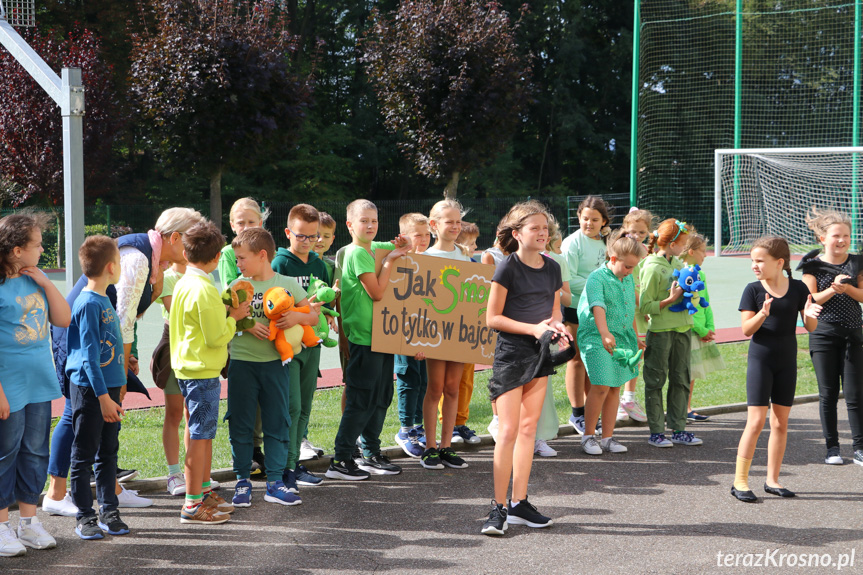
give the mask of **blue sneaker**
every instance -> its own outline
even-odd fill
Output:
[[[481,438],[476,435],[475,431],[471,429],[466,425],[456,426],[455,430],[463,440],[466,444],[473,444],[473,445],[481,443]]]
[[[417,433],[417,442],[424,450],[426,447],[426,442],[424,426],[421,424],[413,428]]]
[[[297,505],[302,503],[301,499],[298,495],[293,493],[288,490],[283,481],[278,481],[274,482],[268,482],[266,492],[264,499],[265,501],[279,504],[289,506]]]
[[[309,486],[315,486],[319,485],[323,482],[322,478],[317,476],[312,473],[303,465],[298,465],[296,472],[296,482],[298,485]]]
[[[648,443],[653,446],[663,448],[669,448],[673,446],[672,442],[667,439],[663,433],[654,433],[650,435]]]
[[[291,493],[299,494],[297,483],[296,474],[295,470],[290,469],[286,469],[283,474],[283,483]]]
[[[418,441],[419,434],[416,428],[412,428],[406,433],[400,430],[395,436],[395,440],[407,455],[413,458],[420,458],[424,450]]]
[[[672,435],[671,442],[675,444],[686,445],[700,445],[704,442],[699,438],[695,437],[693,433],[684,431],[675,431]]]
[[[249,479],[241,479],[236,483],[235,490],[232,500],[233,507],[251,507],[252,485]]]

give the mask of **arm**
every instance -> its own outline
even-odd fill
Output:
[[[673,303],[683,295],[683,290],[674,282],[666,297],[662,298],[665,291],[659,284],[660,281],[659,274],[653,273],[649,268],[642,271],[641,278],[641,295],[639,307],[639,311],[644,314],[654,315],[659,314],[660,311]]]
[[[802,280],[812,294],[813,300],[817,303],[822,305],[831,299],[837,292],[832,285],[820,292],[817,291],[817,281],[815,276],[810,274],[803,274]]]
[[[377,276],[372,272],[361,273],[357,276],[366,291],[373,301],[380,301],[383,296],[391,274],[393,262],[404,255],[408,252],[409,246],[394,249],[387,254]]]
[[[107,387],[101,367],[101,343],[100,338],[101,310],[97,304],[87,303],[78,313],[78,335],[84,357],[82,367],[97,397],[107,396]]]
[[[132,344],[134,340],[134,328],[138,305],[149,277],[149,263],[144,255],[137,250],[129,248],[121,256],[121,274],[120,279],[116,285],[117,301],[116,310],[120,322],[122,335],[126,370],[129,371]]]
[[[572,299],[569,282],[563,282],[562,288],[559,292],[560,303],[565,307],[570,307]]]
[[[226,346],[234,336],[236,329],[236,320],[235,316],[245,310],[245,314],[239,317],[245,317],[248,313],[249,302],[242,302],[238,308],[230,310],[231,315],[225,318],[224,305],[216,294],[213,298],[202,289],[196,302],[195,307],[205,344],[211,348],[218,348]]]
[[[840,275],[835,278],[833,284],[827,289],[831,289],[838,294],[845,294],[858,302],[863,302],[863,288],[852,286],[854,285],[840,283],[840,279],[851,276]],[[863,285],[863,272],[857,276],[857,282],[858,286]],[[817,299],[813,298],[813,302],[823,304],[823,302],[819,302]],[[810,289],[814,296],[813,288],[807,284]]]
[[[493,281],[486,314],[488,327],[496,330],[514,334],[531,335],[539,339],[545,331],[556,331],[562,335],[566,335],[566,330],[558,319],[551,319],[538,324],[532,324],[516,321],[501,314],[509,291],[500,284]],[[555,313],[559,315],[559,295],[555,295]]]
[[[616,339],[610,331],[607,324],[606,309],[600,306],[595,306],[590,309],[594,315],[594,319],[603,342],[603,346],[609,353],[613,353],[616,346]]]
[[[44,290],[48,306],[48,318],[51,324],[58,327],[65,328],[70,325],[71,317],[71,310],[69,305],[65,298],[41,270],[35,267],[21,268],[20,273],[29,277]]]
[[[823,307],[815,303],[813,295],[811,293],[807,296],[807,300],[801,313],[805,329],[810,333],[816,329],[818,324],[818,317]]]
[[[493,256],[489,253],[485,252],[481,255],[481,263],[485,264],[494,265],[494,260]]]
[[[0,420],[5,420],[9,417],[10,413],[10,406],[3,390],[2,384],[0,384]]]

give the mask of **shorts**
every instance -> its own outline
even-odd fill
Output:
[[[567,307],[563,307],[563,317],[565,322],[568,323],[578,325],[579,321],[578,317],[577,308]]]
[[[196,440],[210,440],[215,438],[218,417],[221,383],[219,377],[209,379],[176,379],[184,397],[189,413],[188,425],[191,439]]]
[[[176,378],[174,374],[170,373],[166,379],[165,387],[163,390],[164,395],[182,395],[182,392],[180,388]]]

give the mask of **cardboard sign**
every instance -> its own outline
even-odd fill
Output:
[[[491,265],[459,261],[418,254],[409,254],[394,261],[389,283],[381,300],[373,303],[372,350],[379,352],[412,356],[422,351],[429,358],[469,363],[492,364],[497,334],[486,326],[486,310],[495,268]],[[379,269],[388,252],[379,249],[375,258]]]

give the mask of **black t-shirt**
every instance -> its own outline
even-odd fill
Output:
[[[543,267],[536,269],[522,263],[514,252],[508,256],[497,266],[492,280],[508,290],[502,314],[507,317],[516,321],[532,324],[538,324],[552,316],[555,294],[562,286],[562,277],[559,265],[552,258],[542,257]]]
[[[801,280],[791,279],[786,294],[782,297],[773,297],[770,309],[770,314],[753,336],[753,342],[766,338],[795,336],[799,312],[803,310],[810,292],[806,285]],[[744,290],[739,307],[739,311],[751,311],[759,313],[768,294],[759,281],[748,284]]]
[[[797,268],[805,273],[814,276],[816,280],[816,291],[820,292],[828,289],[837,275],[848,275],[852,280],[847,284],[858,288],[857,275],[863,268],[860,255],[850,254],[842,264],[835,265],[821,260],[817,251],[814,256],[807,254]],[[819,326],[824,327],[828,324],[837,324],[850,329],[860,328],[863,323],[860,303],[846,294],[836,294],[823,304],[823,308],[819,318]]]

